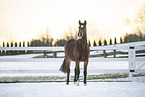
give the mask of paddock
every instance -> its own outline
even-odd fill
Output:
[[[110,67],[114,67],[118,64],[121,66],[127,65],[127,69],[126,67],[124,71],[129,73],[129,80],[132,81],[132,75],[136,73],[140,73],[140,72],[144,71],[145,59],[145,52],[144,54],[145,48],[145,41],[140,41],[142,42],[136,42],[128,43],[118,44],[103,46],[90,47],[91,53],[89,61],[94,63],[95,65],[95,62],[99,62],[99,65],[98,63],[96,67],[94,64],[94,67],[90,65],[90,70],[93,74],[94,73],[100,70],[97,70],[100,65],[101,67],[103,63],[106,64],[105,61],[108,64],[113,64],[113,62],[116,62],[116,65]],[[0,63],[5,63],[10,64],[16,62],[21,63],[26,62],[31,63],[36,62],[34,63],[45,62],[43,63],[52,62],[58,62],[55,68],[56,69],[60,68],[61,63],[63,59],[64,53],[64,47],[0,47],[1,52],[6,51],[4,52],[13,51],[33,51],[37,53],[39,51],[41,51],[43,55],[39,54],[44,57],[40,58],[34,58],[35,54],[31,54],[27,56],[23,55],[11,56],[0,56]],[[46,55],[52,53],[53,53],[54,58],[45,58]],[[101,69],[103,70],[99,73],[107,72],[109,70]],[[17,66],[20,68],[27,68],[30,66],[21,66],[23,67]],[[123,71],[119,71],[123,68],[120,68],[115,70],[121,73]],[[120,64],[118,63],[125,62],[125,64]],[[94,72],[92,72],[94,70],[91,70],[91,69],[95,69]],[[54,67],[50,65],[50,69],[52,67]],[[110,72],[112,71],[113,73],[113,70],[110,70]],[[21,71],[21,69],[17,70],[20,71]],[[2,65],[1,67],[3,67]],[[40,67],[39,65],[38,67]],[[107,67],[106,65],[105,67]],[[41,68],[43,68],[42,66]],[[47,68],[49,68],[48,66]],[[116,73],[115,71],[114,73]],[[88,67],[89,69],[89,66]],[[45,70],[45,67],[44,68]]]
[[[76,96],[83,97],[95,96],[102,97],[143,97],[145,94],[145,77],[133,77],[132,74],[145,73],[145,59],[144,55],[145,45],[145,41],[141,42],[138,42],[126,44],[113,45],[109,46],[91,47],[91,58],[89,58],[88,75],[96,74],[109,73],[128,73],[129,77],[128,78],[106,79],[88,80],[87,86],[83,86],[85,85],[81,81],[79,86],[74,85],[73,82],[70,82],[70,85],[66,85],[65,80],[67,79],[59,80],[55,81],[50,79],[45,81],[35,80],[36,81],[30,80],[13,82],[13,80],[11,84],[11,79],[0,83],[0,96],[5,97],[34,97],[32,96],[39,97],[72,97]],[[44,54],[45,53],[37,54],[12,55],[6,56],[0,56],[0,78],[7,77],[16,78],[14,77],[37,76],[67,76],[60,72],[59,69],[62,63],[64,54],[63,47],[8,47],[0,47],[0,51],[19,50],[30,51],[28,50],[36,51],[40,51],[44,52],[45,50],[50,53]],[[36,56],[42,56],[50,54],[51,53],[52,58],[33,58]],[[71,76],[74,71],[74,64],[72,61],[71,66]],[[81,76],[83,73],[83,67],[81,67]]]

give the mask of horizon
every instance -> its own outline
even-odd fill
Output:
[[[133,33],[132,28],[128,25],[126,24],[127,20],[127,18],[133,18],[135,17],[138,10],[145,2],[144,0],[117,0],[119,1],[113,0],[101,0],[103,1],[97,0],[68,0],[70,1],[64,0],[52,0],[54,1],[48,0],[0,0],[0,41],[28,41],[30,40],[39,38],[41,34],[45,34],[48,29],[49,34],[54,40],[63,38],[63,34],[70,31],[71,28],[72,32],[77,31],[78,31],[78,21],[80,20],[82,21],[87,20],[87,27],[88,39],[92,42],[95,40],[99,40],[100,38],[107,39],[113,38],[116,37],[119,41],[119,37],[124,35],[127,33]]]

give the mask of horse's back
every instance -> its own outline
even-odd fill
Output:
[[[65,45],[66,48],[68,45],[72,45],[76,43],[77,40],[75,39],[71,39],[67,41]]]

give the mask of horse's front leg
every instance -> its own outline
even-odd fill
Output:
[[[87,60],[85,61],[84,62],[84,83],[86,86],[86,83],[87,71],[88,60]]]
[[[74,80],[74,84],[75,84],[77,80],[76,77],[76,68],[75,66],[74,73],[75,71]]]
[[[79,61],[76,61],[76,74],[77,82],[77,86],[79,86],[79,78],[80,72]]]

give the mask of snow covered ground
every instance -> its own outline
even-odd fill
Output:
[[[60,67],[63,61],[63,58],[46,58],[45,62],[34,62],[36,61],[32,62],[0,62],[0,76],[6,76],[6,74],[9,75],[15,74],[16,75],[20,75],[24,74],[25,75],[29,73],[31,76],[31,74],[34,75],[33,73],[38,74],[43,73],[47,74],[46,73],[52,74],[56,73],[60,73],[62,74],[59,70]],[[99,62],[101,61],[97,62],[95,58],[90,58],[90,60],[88,66],[88,73],[119,73],[117,72],[124,73],[128,73],[128,62],[126,61],[113,61],[115,62],[109,61]],[[75,63],[73,62],[71,62],[71,73],[74,73]],[[81,72],[83,72],[83,63],[81,63],[80,66]],[[145,65],[141,70],[141,71],[145,69]],[[23,56],[21,57],[25,57],[27,56]]]
[[[80,83],[80,86],[77,86],[72,83],[69,84],[71,85],[65,85],[65,83],[25,83],[7,84],[0,84],[0,97],[144,97],[145,95],[145,83],[129,82],[93,82],[89,82],[86,87],[85,85],[84,87],[83,83]]]
[[[48,57],[47,62],[0,62],[0,77],[5,76],[34,76],[55,75],[64,76],[64,74],[63,73],[59,71],[59,69],[63,61],[63,58],[49,58]],[[90,59],[88,66],[88,72],[89,76],[91,74],[110,73],[119,73],[117,72],[124,73],[128,73],[128,62],[125,61],[121,62],[96,62],[95,59]],[[71,62],[71,74],[74,75],[75,62]],[[83,63],[81,63],[80,66],[81,71],[81,75],[83,75]]]
[[[0,62],[0,77],[4,77],[11,76],[9,77],[22,76],[66,76],[65,74],[59,71],[59,69],[62,63],[64,58],[41,58],[43,59],[41,60],[45,60],[45,62],[26,62]],[[100,61],[96,61],[96,58],[91,58],[89,59],[88,70],[88,75],[93,75],[105,73],[128,73],[128,61]],[[27,55],[23,55],[7,56],[0,56],[0,58],[18,58],[17,60],[25,58],[32,59],[32,56],[33,57],[41,55],[39,54],[25,54]],[[71,75],[73,76],[74,74],[75,62],[71,62]],[[83,75],[83,62],[81,62],[80,67],[81,71],[81,75]],[[141,72],[145,73],[145,66],[141,69],[140,73]],[[33,58],[33,59],[37,60],[37,58]]]
[[[83,83],[84,82],[80,82],[80,86],[77,86],[70,82],[70,85],[65,85],[65,82],[57,83],[58,82],[52,83],[22,83],[0,84],[0,97],[78,97],[128,97],[144,97],[145,93],[145,77],[134,77],[132,82],[114,82],[117,81],[124,81],[128,80],[128,78],[110,79],[101,79],[97,81],[115,81],[113,82],[88,82],[86,87]],[[64,74],[59,71],[59,69],[63,61],[63,58],[50,58],[46,60],[48,61],[46,62],[0,62],[0,77],[9,76],[13,77],[14,76],[44,76],[55,75],[64,76]],[[94,58],[90,58],[90,61],[88,65],[88,75],[91,74],[107,73],[109,72],[116,73],[121,72],[119,73],[124,73],[128,72],[128,62],[124,61],[106,62],[96,62]],[[3,56],[3,58],[31,58],[37,55],[34,54],[32,55],[27,55],[7,56]],[[71,75],[74,75],[74,67],[75,65],[73,61],[71,64]],[[81,76],[83,73],[83,63],[81,63]]]

